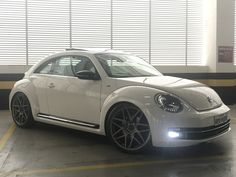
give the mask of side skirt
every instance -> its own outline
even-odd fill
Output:
[[[46,119],[51,120],[58,122],[62,122],[64,123],[76,125],[80,126],[87,127],[95,129],[99,129],[99,125],[97,124],[93,124],[89,123],[76,120],[71,119],[67,119],[59,117],[48,115],[40,113],[37,116],[42,119]]]

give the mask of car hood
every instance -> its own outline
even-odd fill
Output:
[[[205,85],[195,81],[175,77],[167,76],[157,76],[155,77],[139,77],[125,78],[121,78],[117,79],[117,84],[120,86],[135,85],[139,85],[146,86],[154,88],[170,93],[179,97],[186,102],[191,106],[197,110],[200,111],[208,110],[213,109],[220,106],[222,103],[221,99],[215,91]]]

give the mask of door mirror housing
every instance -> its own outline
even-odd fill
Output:
[[[83,70],[81,71],[80,71],[76,73],[76,77],[80,78],[78,79],[89,80],[100,80],[100,76],[98,74],[88,70]]]

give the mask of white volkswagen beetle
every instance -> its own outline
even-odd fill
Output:
[[[108,136],[115,145],[122,150],[128,152],[135,152],[143,150],[150,145],[162,147],[166,147],[187,146],[211,140],[227,133],[230,129],[230,120],[228,116],[229,109],[221,100],[215,91],[203,84],[190,80],[174,77],[164,76],[153,67],[138,57],[126,53],[110,50],[106,50],[100,51],[94,50],[71,49],[48,57],[32,67],[25,75],[23,79],[15,83],[10,95],[10,108],[13,119],[18,126],[24,128],[31,126],[36,121],[81,130]]]

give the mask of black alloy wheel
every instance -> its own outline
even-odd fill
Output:
[[[108,119],[106,123],[106,130],[107,134],[114,144],[120,149],[126,152],[137,152],[142,151],[148,147],[151,143],[150,142],[151,136],[150,127],[147,119],[141,110],[136,106],[132,104],[128,103],[124,103],[118,105],[113,108],[108,117]]]
[[[31,126],[34,122],[34,120],[32,114],[30,103],[26,95],[20,92],[17,92],[13,97],[11,103],[11,108],[12,116],[14,121],[17,125],[18,126],[22,128],[27,128]]]

